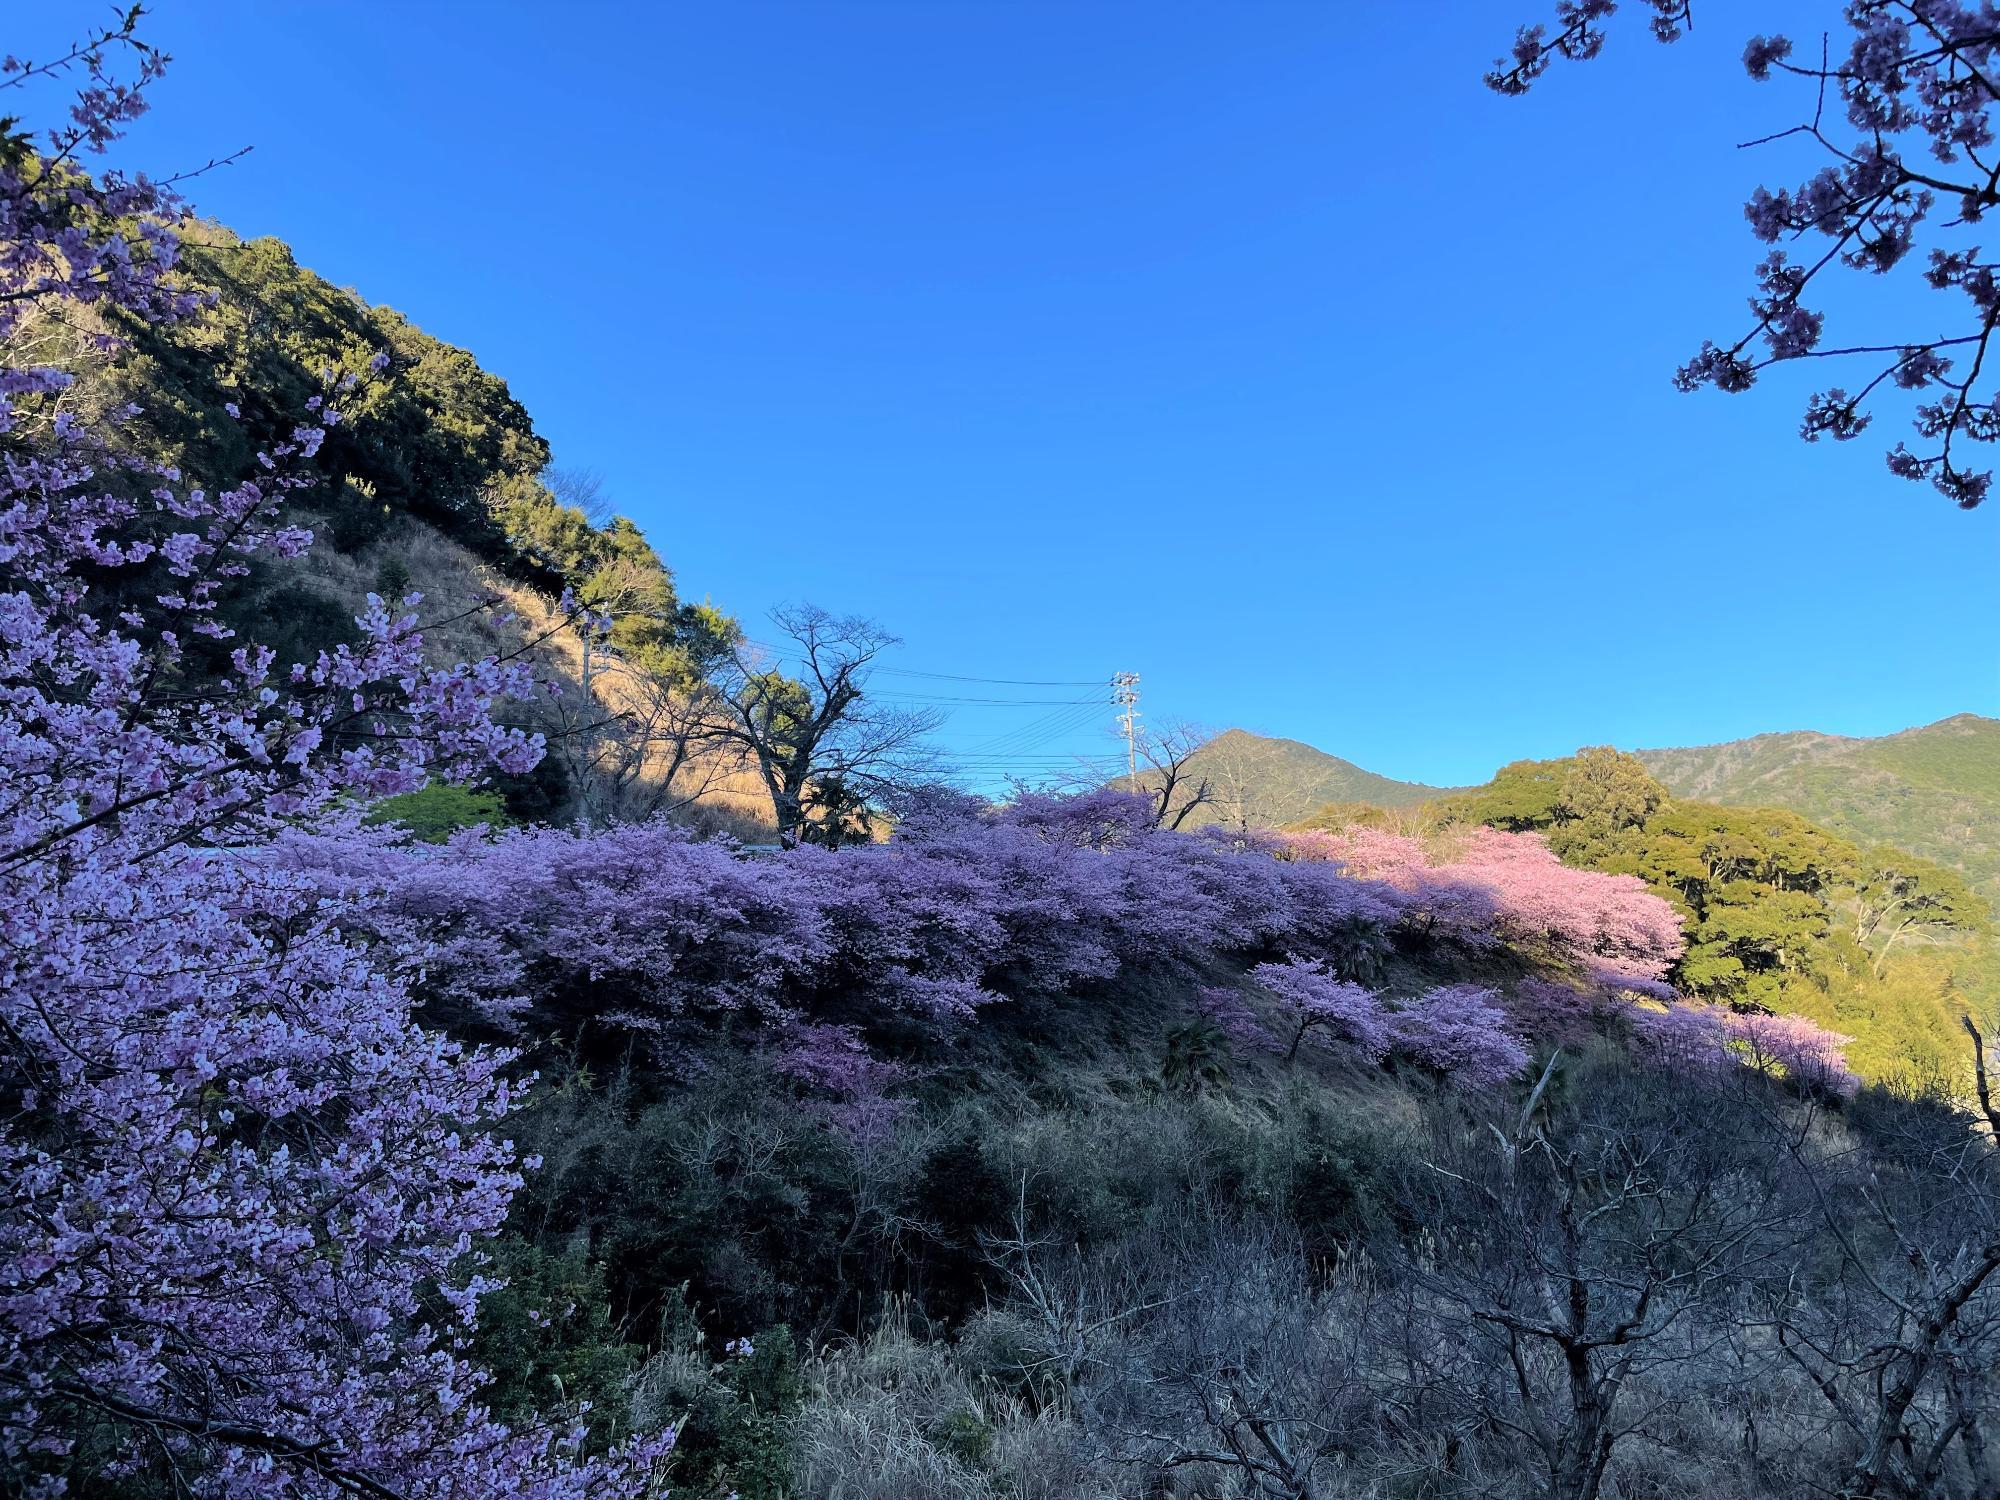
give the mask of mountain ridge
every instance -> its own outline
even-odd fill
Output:
[[[1231,728],[1213,737],[1189,762],[1193,776],[1209,780],[1212,800],[1189,817],[1187,827],[1216,822],[1274,824],[1298,820],[1331,803],[1360,803],[1388,807],[1408,806],[1442,796],[1456,789],[1393,779],[1299,740]]]
[[[1880,736],[1840,736],[1813,730],[1782,731],[1708,745],[1640,750],[1635,754],[1674,795],[1737,805],[1769,805],[1787,808],[1857,842],[1891,845],[1959,869],[1989,896],[2000,895],[2000,720],[1967,712]]]
[[[1733,805],[1783,807],[1858,843],[1890,845],[1957,868],[1989,897],[2000,897],[2000,719],[1965,711],[1879,736],[1840,735],[1814,729],[1774,731],[1701,745],[1656,747],[1633,752],[1675,797]],[[1295,822],[1333,802],[1404,808],[1457,790],[1386,777],[1301,741],[1231,729],[1218,736],[1195,758],[1195,769],[1214,783],[1215,803],[1192,821]],[[1311,806],[1300,804],[1323,790]]]

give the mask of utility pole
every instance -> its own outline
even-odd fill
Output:
[[[1119,724],[1127,744],[1128,758],[1128,783],[1130,789],[1136,790],[1136,742],[1137,722],[1141,715],[1137,707],[1139,698],[1138,685],[1140,678],[1137,673],[1119,672],[1111,680],[1112,702],[1120,708]]]
[[[587,828],[593,823],[592,779],[595,768],[593,753],[596,707],[592,686],[594,660],[598,650],[597,635],[600,622],[593,612],[586,607],[577,626],[581,651],[580,687],[583,699],[582,711],[583,721],[577,728],[580,743],[581,769],[577,789],[580,822]]]

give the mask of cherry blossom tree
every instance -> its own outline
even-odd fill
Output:
[[[1706,342],[1674,377],[1680,389],[1748,390],[1773,365],[1818,359],[1856,368],[1852,383],[1829,385],[1808,399],[1801,430],[1806,439],[1852,440],[1868,427],[1881,394],[1908,393],[1917,447],[1899,441],[1887,456],[1892,474],[1924,481],[1965,509],[1981,504],[1993,482],[1977,446],[2000,440],[2000,417],[1987,360],[2000,318],[2000,265],[1983,255],[1973,236],[2000,198],[2000,164],[1991,115],[2000,95],[2000,31],[1991,6],[1951,0],[1853,0],[1841,8],[1841,33],[1802,47],[1783,35],[1753,35],[1743,51],[1743,65],[1753,80],[1786,80],[1799,90],[1799,123],[1766,139],[1809,141],[1824,163],[1798,186],[1758,187],[1744,208],[1753,236],[1771,248],[1757,266],[1746,328]],[[1936,325],[1852,341],[1828,340],[1824,307],[1844,271],[1883,278],[1906,270],[1915,256],[1925,285],[1951,299]],[[1503,95],[1525,94],[1556,60],[1588,61],[1601,52],[1616,0],[1558,0],[1556,32],[1540,24],[1526,25],[1485,81]],[[1650,0],[1652,34],[1662,42],[1676,42],[1692,24],[1693,0]]]
[[[1643,1060],[1671,1072],[1700,1075],[1720,1069],[1730,1058],[1728,1029],[1720,1008],[1697,1004],[1673,1004],[1658,1010],[1637,1009],[1632,1016],[1635,1051]]]
[[[1836,1095],[1854,1093],[1859,1083],[1847,1066],[1843,1048],[1852,1038],[1834,1033],[1801,1016],[1734,1012],[1723,1017],[1725,1030],[1748,1065],[1759,1072],[1781,1075],[1802,1091]]]
[[[1307,1037],[1315,1035],[1349,1045],[1370,1061],[1380,1061],[1388,1052],[1392,1037],[1379,999],[1359,985],[1332,977],[1319,962],[1296,959],[1257,965],[1249,976],[1282,1005],[1290,1035],[1283,1054],[1288,1062],[1296,1058]]]
[[[1848,1067],[1843,1048],[1851,1040],[1801,1016],[1730,1012],[1714,1006],[1678,1002],[1658,1009],[1636,1008],[1631,1015],[1635,1051],[1643,1062],[1686,1076],[1709,1074],[1733,1062],[1760,1074],[1784,1080],[1804,1094],[1832,1097],[1852,1095],[1860,1083]]]
[[[1686,946],[1677,915],[1636,877],[1573,869],[1561,863],[1540,836],[1479,828],[1441,844],[1435,852],[1416,839],[1358,826],[1340,833],[1310,832],[1287,836],[1293,857],[1337,863],[1352,874],[1376,878],[1404,893],[1432,927],[1473,944],[1490,944],[1506,937],[1541,948],[1559,961],[1576,964],[1600,984],[1648,984],[1662,980]]]
[[[531,767],[541,747],[492,718],[498,699],[526,685],[510,665],[429,666],[414,614],[370,599],[354,643],[290,665],[222,623],[217,600],[254,554],[297,555],[311,538],[284,521],[286,504],[317,481],[309,461],[338,415],[339,387],[314,400],[250,478],[225,489],[196,488],[73,417],[62,371],[12,362],[0,374],[0,959],[0,1489],[53,1496],[69,1485],[210,1495],[597,1496],[646,1491],[666,1438],[585,1461],[581,1426],[505,1428],[480,1403],[486,1377],[465,1355],[486,1280],[474,1246],[500,1226],[523,1166],[496,1127],[514,1103],[507,1053],[468,1048],[414,1024],[405,979],[409,954],[369,951],[343,934],[376,881],[308,879],[263,852],[278,829],[348,837],[366,801],[441,777]],[[68,121],[37,145],[10,125],[0,144],[0,334],[85,308],[158,321],[194,311],[175,287],[171,187],[78,164],[138,115],[165,61],[135,36],[136,11],[50,64],[0,63],[0,89],[82,77]]]
[[[1389,1034],[1395,1051],[1462,1087],[1478,1089],[1499,1087],[1519,1076],[1528,1066],[1529,1052],[1510,1030],[1496,991],[1474,984],[1441,986],[1395,1009],[1388,1017]]]

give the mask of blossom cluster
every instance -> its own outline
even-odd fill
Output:
[[[1540,836],[1480,828],[1453,839],[1444,851],[1435,853],[1418,840],[1365,828],[1287,835],[1288,852],[1296,859],[1333,862],[1351,873],[1387,883],[1406,905],[1408,914],[1474,945],[1511,942],[1537,949],[1561,964],[1584,965],[1601,985],[1653,991],[1686,948],[1675,912],[1635,877],[1575,869],[1561,863]]]
[[[1414,1065],[1464,1088],[1494,1088],[1519,1076],[1530,1060],[1520,1024],[1496,989],[1472,984],[1441,985],[1413,998],[1392,999],[1330,974],[1318,963],[1292,959],[1256,965],[1249,976],[1256,990],[1277,1003],[1269,1025],[1254,1018],[1236,995],[1231,1002],[1216,994],[1209,1002],[1212,1015],[1233,1017],[1230,1039],[1280,1052],[1290,1061],[1309,1042],[1374,1064],[1390,1060]]]
[[[385,890],[365,920],[376,934],[425,957],[419,991],[431,1013],[460,1030],[486,1028],[496,1036],[626,1033],[647,1039],[666,1066],[713,1035],[765,1040],[783,1070],[848,1120],[880,1122],[894,1077],[866,1060],[860,1036],[951,1030],[993,1006],[1079,992],[1139,969],[1203,970],[1224,957],[1255,964],[1258,986],[1291,1007],[1298,1036],[1339,1037],[1373,1060],[1394,1054],[1473,1081],[1496,1082],[1525,1064],[1522,1037],[1543,1035],[1491,991],[1448,989],[1417,1003],[1384,1004],[1369,988],[1393,950],[1450,944],[1484,953],[1508,944],[1569,979],[1538,981],[1573,1019],[1617,990],[1659,990],[1682,941],[1672,910],[1633,880],[1565,869],[1537,837],[1480,830],[1439,862],[1411,841],[1378,836],[1185,835],[1156,829],[1143,797],[1106,790],[1072,798],[1028,796],[1000,809],[934,792],[907,804],[895,836],[883,844],[751,854],[659,822],[587,832],[536,828],[365,851]],[[346,868],[340,848],[322,837],[290,853]],[[1218,1000],[1247,1036],[1258,1026]]]
[[[1831,1031],[1804,1017],[1756,1012],[1737,1013],[1698,1004],[1675,1003],[1658,1009],[1638,1009],[1633,1012],[1634,1042],[1641,1058],[1670,1071],[1685,1073],[1711,1072],[1727,1065],[1741,1065],[1766,1076],[1782,1079],[1804,1092],[1832,1096],[1852,1095],[1860,1084],[1848,1065],[1843,1048],[1852,1039]]]
[[[1140,798],[1112,791],[1074,799],[1030,798],[1002,810],[967,804],[915,812],[886,844],[754,854],[656,821],[589,832],[540,828],[388,848],[362,837],[283,841],[265,855],[316,878],[338,879],[357,866],[381,872],[385,892],[364,917],[370,932],[404,951],[424,954],[419,991],[432,1014],[460,1029],[487,1028],[494,1036],[566,1034],[609,1028],[651,1039],[662,1062],[703,1032],[770,1038],[783,1059],[798,1037],[828,1058],[829,1028],[937,1031],[965,1023],[991,1004],[1073,993],[1137,968],[1189,967],[1225,954],[1303,953],[1350,971],[1365,970],[1397,940],[1410,906],[1393,888],[1325,864],[1275,859],[1265,848],[1153,830]],[[839,1096],[831,1080],[856,1071],[810,1065],[790,1070]]]
[[[667,1433],[607,1458],[583,1457],[581,1415],[510,1430],[481,1405],[486,1376],[466,1355],[486,1281],[475,1246],[500,1226],[522,1168],[498,1127],[515,1102],[506,1052],[468,1047],[416,1024],[405,980],[412,956],[354,941],[369,878],[292,868],[259,852],[280,829],[343,840],[368,799],[443,775],[531,766],[541,747],[492,715],[521,677],[496,660],[456,669],[428,664],[414,617],[371,599],[351,643],[295,664],[231,633],[219,604],[254,556],[297,556],[312,539],[284,521],[285,504],[319,480],[310,464],[344,392],[329,388],[238,483],[206,489],[133,454],[118,426],[80,423],[62,404],[59,372],[13,365],[0,373],[0,938],[0,1489],[21,1494],[152,1492],[246,1497],[399,1494],[441,1497],[638,1495],[654,1487]],[[68,121],[36,152],[10,132],[0,149],[0,334],[82,303],[139,321],[182,316],[167,198],[149,183],[76,168],[138,113],[162,59],[141,47],[136,81],[117,83],[106,69],[139,12],[52,65],[0,64],[0,90],[73,66],[86,74]]]

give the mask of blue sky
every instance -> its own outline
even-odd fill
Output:
[[[246,233],[283,236],[309,266],[470,349],[524,400],[563,465],[595,468],[697,598],[707,594],[758,630],[769,606],[800,599],[877,617],[905,638],[900,667],[977,677],[1071,681],[1139,671],[1146,713],[1294,736],[1394,776],[1462,784],[1519,755],[1707,741],[1787,727],[1878,734],[1965,710],[2000,713],[2000,501],[1969,515],[1882,469],[1897,414],[1845,448],[1796,440],[1806,381],[1776,378],[1746,397],[1676,395],[1668,376],[1707,333],[1736,333],[1758,248],[1739,213],[1751,186],[1798,175],[1800,158],[1734,144],[1795,121],[1798,97],[1745,80],[1736,61],[1747,29],[1812,33],[1838,19],[1831,3],[1732,8],[1675,49],[1652,45],[1631,14],[1597,64],[1558,70],[1526,101],[1488,95],[1478,74],[1540,2],[1448,4],[547,4],[157,3],[151,33],[177,57],[126,157],[165,171],[250,143],[252,156],[198,184],[197,205]],[[1916,289],[1838,304],[1828,332],[1843,341],[1937,324],[1936,295]],[[963,706],[947,732],[955,746],[1021,730],[1043,707]],[[35,51],[81,8],[9,21],[14,51]],[[1104,749],[1099,727],[1046,744],[1016,733],[1018,756]],[[999,687],[961,696],[1072,697]]]

